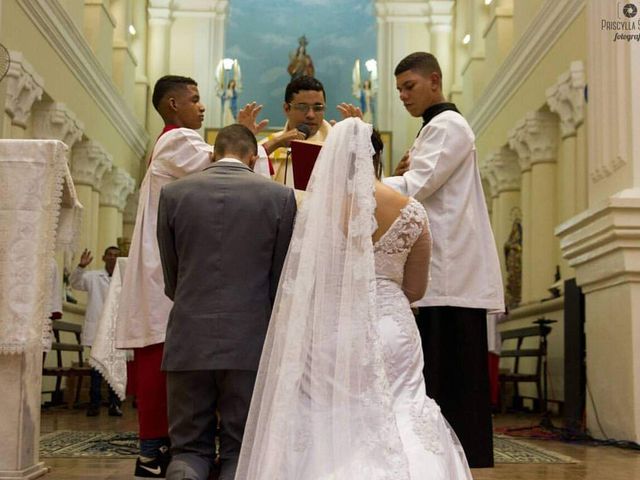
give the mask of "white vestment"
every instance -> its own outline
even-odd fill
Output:
[[[151,162],[140,188],[138,209],[121,294],[116,331],[116,347],[121,348],[139,348],[164,342],[167,322],[172,303],[164,294],[164,281],[156,234],[158,206],[160,191],[165,184],[189,174],[200,171],[211,164],[213,148],[202,139],[198,132],[187,128],[177,128],[164,133],[157,141],[151,157]],[[266,157],[265,150],[259,147],[259,155]]]
[[[412,196],[422,203],[429,216],[433,239],[433,247],[431,265],[431,280],[425,296],[413,305],[418,307],[433,306],[449,306],[486,309],[490,311],[504,311],[504,293],[498,256],[487,210],[476,159],[475,137],[465,118],[455,111],[445,111],[433,117],[421,130],[409,152],[411,167],[404,175],[385,178],[384,183],[407,195]]]

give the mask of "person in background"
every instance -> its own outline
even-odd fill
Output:
[[[80,262],[70,276],[70,284],[75,290],[87,291],[87,303],[84,323],[81,336],[81,344],[90,348],[93,344],[108,292],[111,279],[120,251],[117,246],[108,246],[104,252],[102,259],[104,263],[104,268],[97,270],[85,270],[93,259],[91,252],[85,249],[81,255]],[[90,403],[86,415],[90,417],[99,415],[101,402],[101,390],[103,377],[97,369],[91,368]],[[109,385],[109,404],[108,415],[113,416],[122,416],[121,401]]]

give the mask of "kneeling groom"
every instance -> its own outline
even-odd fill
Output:
[[[160,196],[157,233],[167,296],[174,301],[168,323],[162,367],[167,373],[169,431],[172,447],[172,461],[167,472],[167,480],[207,480],[213,465],[217,408],[221,418],[220,445],[221,471],[219,480],[233,480],[261,352],[281,271],[291,237],[296,208],[293,190],[254,173],[252,169],[257,159],[257,145],[253,132],[238,124],[223,128],[216,138],[214,163],[205,170],[164,186]]]

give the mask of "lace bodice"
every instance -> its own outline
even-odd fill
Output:
[[[400,214],[391,226],[374,245],[375,267],[377,280],[384,279],[391,280],[401,285],[403,281],[405,263],[412,247],[428,223],[426,211],[419,202],[411,198],[408,204],[401,210]]]

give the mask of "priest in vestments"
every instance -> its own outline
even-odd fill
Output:
[[[269,154],[270,166],[264,163],[262,159],[258,160],[255,171],[263,174],[270,171],[272,178],[279,183],[290,186],[294,186],[290,150],[290,141],[295,140],[307,140],[317,142],[324,142],[332,126],[323,118],[326,108],[326,101],[324,87],[320,81],[310,76],[301,76],[291,81],[286,87],[283,108],[287,121],[283,130],[275,133],[266,138],[261,144]],[[308,135],[302,132],[308,130]]]

